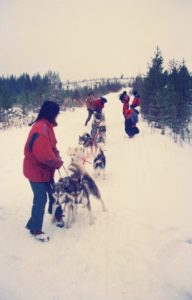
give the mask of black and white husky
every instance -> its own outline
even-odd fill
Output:
[[[94,146],[93,145],[93,141],[91,135],[89,133],[85,133],[81,136],[79,136],[79,144],[86,148]]]
[[[100,143],[104,143],[105,145],[106,139],[106,130],[105,117],[103,113],[96,113],[98,112],[94,113],[94,117],[93,119],[91,132],[91,136],[93,140],[95,145],[98,147],[99,142]]]
[[[88,133],[84,133],[83,135],[79,136],[79,145],[82,145],[84,147],[86,155],[88,155],[88,156],[94,152],[96,152],[97,144],[94,138],[95,137],[93,137]]]
[[[105,179],[105,172],[106,162],[106,158],[102,149],[100,147],[98,155],[95,158],[93,162],[94,174],[94,175],[96,178],[101,177],[104,179]]]
[[[72,221],[75,221],[77,212],[77,205],[81,204],[88,209],[90,218],[90,225],[94,223],[94,222],[91,210],[90,194],[97,198],[100,202],[104,212],[106,209],[103,200],[102,200],[100,192],[95,182],[81,167],[76,164],[72,163],[69,167],[70,176],[64,177],[65,178],[60,178],[58,182],[54,184],[53,191],[53,195],[55,199],[55,202],[53,206],[52,221],[54,221],[55,212],[58,206],[64,206],[64,211],[67,207],[67,218],[66,227],[70,229]]]

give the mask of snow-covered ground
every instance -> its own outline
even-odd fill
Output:
[[[162,136],[159,132],[152,133],[145,123],[140,120],[139,127],[142,133],[133,139],[125,137],[121,103],[117,99],[117,94],[108,94],[108,103],[105,108],[107,123],[107,142],[105,152],[107,159],[107,179],[103,181],[99,180],[98,184],[108,211],[102,212],[100,204],[93,197],[92,202],[96,225],[90,226],[87,210],[80,207],[76,222],[71,229],[60,229],[50,223],[50,217],[46,212],[44,222],[44,231],[50,235],[51,239],[49,243],[40,243],[33,239],[24,227],[30,215],[32,200],[32,193],[28,182],[22,174],[23,147],[30,127],[0,131],[0,172],[1,197],[0,206],[0,300],[102,300],[187,300],[192,299],[192,161],[192,148],[187,145],[182,147],[176,144],[167,136]],[[72,112],[62,113],[59,118],[59,126],[55,129],[60,151],[67,167],[68,161],[66,154],[68,147],[78,144],[78,135],[91,128],[83,126],[87,113],[84,107]]]

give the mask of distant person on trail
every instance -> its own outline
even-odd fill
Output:
[[[119,96],[119,100],[123,103],[123,113],[124,115],[125,110],[129,108],[129,104],[130,98],[126,91],[125,91]]]
[[[129,104],[130,98],[128,95],[124,98],[123,107],[123,114],[125,114],[125,111],[129,108]]]
[[[85,125],[86,127],[91,118],[93,113],[94,113],[94,108],[93,103],[95,99],[95,97],[93,93],[91,91],[88,95],[88,98],[86,99],[86,103],[88,114],[88,116],[85,123]]]
[[[55,170],[59,168],[64,164],[59,155],[59,152],[56,147],[56,143],[57,143],[54,132],[53,127],[57,126],[56,119],[60,109],[58,103],[51,101],[45,101],[42,105],[36,120],[31,125],[33,124],[27,139],[24,150],[24,155],[23,172],[29,181],[34,195],[33,204],[31,212],[31,216],[26,226],[26,227],[35,238],[40,241],[48,241],[49,237],[42,231],[44,213],[47,200],[47,193],[49,197],[49,205],[48,212],[52,214],[52,205],[55,200],[52,195],[52,190],[51,183],[52,185]],[[59,206],[56,211],[55,215],[56,225],[60,227],[64,226],[61,207]]]
[[[130,99],[130,98],[126,91],[122,91],[124,92],[121,94],[120,94],[119,99],[122,103],[126,103],[124,102],[129,103]]]
[[[87,103],[88,117],[85,123],[85,125],[86,127],[91,118],[94,112],[96,112],[101,113],[103,108],[104,108],[105,103],[107,103],[107,99],[103,97],[99,98],[100,99],[95,99],[94,95],[92,94],[94,93],[91,93],[88,95],[89,97],[86,102]]]

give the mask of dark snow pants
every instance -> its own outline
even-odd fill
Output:
[[[139,133],[139,130],[135,125],[131,119],[127,119],[126,121],[125,119],[125,131],[129,137],[133,137],[134,135]]]
[[[53,196],[52,195],[51,182],[44,183],[32,182],[30,180],[30,183],[34,196],[33,200],[33,204],[31,212],[31,216],[26,226],[27,230],[28,228],[32,234],[40,230],[42,230],[44,213],[47,200],[47,193],[49,198],[49,204],[48,211],[51,215],[52,211],[52,205],[55,201]],[[58,220],[62,217],[62,210],[60,206],[59,206],[56,211],[55,215]]]

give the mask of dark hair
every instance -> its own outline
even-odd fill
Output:
[[[103,97],[102,96],[101,101],[103,104],[106,103],[107,103],[107,99]]]
[[[56,116],[59,114],[60,108],[58,104],[56,102],[52,101],[45,101],[42,105],[40,109],[39,113],[36,119],[33,123],[29,124],[30,125],[31,125],[36,122],[42,119],[46,119],[47,120],[51,123],[55,125],[57,125],[56,121],[55,120]]]
[[[89,92],[88,95],[88,96],[92,96],[90,95],[94,96],[94,93],[93,92]]]
[[[133,91],[133,96],[138,97],[140,97],[137,91]]]

